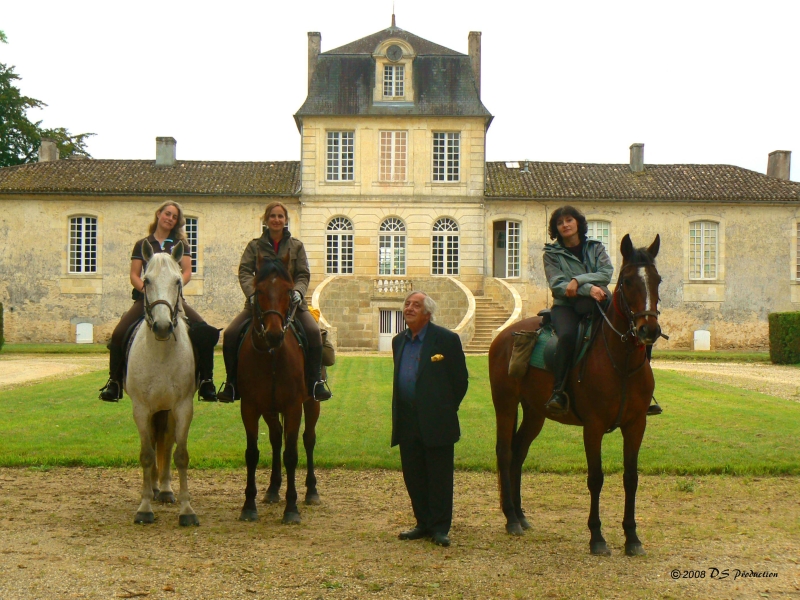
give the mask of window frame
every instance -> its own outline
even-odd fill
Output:
[[[688,260],[688,279],[692,282],[715,282],[720,280],[720,222],[705,218],[689,220],[688,243],[689,247]],[[713,245],[713,276],[706,274],[708,265],[706,261],[707,247],[710,243],[706,241],[707,225],[713,225],[714,236]],[[699,240],[699,265],[697,265],[698,257],[695,253],[697,244],[692,241],[698,237],[693,234],[696,225],[701,225]]]
[[[380,130],[378,138],[379,147],[378,152],[378,182],[406,182],[408,175],[409,156],[408,151],[408,130]],[[402,139],[402,149],[398,149],[398,143]],[[402,166],[402,174],[400,172]]]
[[[382,98],[385,100],[396,100],[405,98],[406,87],[405,64],[391,64],[383,63],[381,83],[382,81]],[[387,84],[389,87],[392,94],[387,94]],[[391,72],[391,76],[387,79],[387,72]],[[399,72],[400,77],[397,76]]]
[[[97,215],[79,214],[68,216],[68,234],[67,275],[84,275],[88,274],[95,275],[99,273],[99,219]],[[86,243],[86,219],[92,220],[92,227],[89,231],[93,231],[93,242],[88,251],[92,255],[88,258],[84,255],[88,252],[85,249]],[[75,246],[76,241],[74,225],[80,220],[81,225],[81,229],[79,249]],[[80,262],[80,269],[75,269],[76,261]],[[76,258],[77,252],[80,252],[80,257]],[[92,263],[87,266],[87,262]]]
[[[331,130],[326,132],[326,149],[325,182],[347,182],[354,181],[355,177],[355,130]],[[338,143],[335,148],[332,148],[332,143],[335,139]]]
[[[199,218],[196,216],[185,215],[185,231],[189,248],[189,252],[191,256],[191,272],[193,276],[197,275],[199,270],[198,258],[199,236]],[[193,232],[194,240],[192,240],[192,224],[193,226]],[[193,224],[189,223],[193,220]]]
[[[344,216],[336,216],[330,220],[326,227],[325,259],[326,275],[342,275],[354,273],[354,227],[352,221]],[[332,259],[331,252],[332,244],[335,240],[336,246],[336,256]]]
[[[460,230],[455,219],[448,217],[440,217],[433,224],[431,236],[431,276],[460,276]]]
[[[461,132],[445,131],[434,131],[432,141],[432,168],[431,175],[433,183],[457,183],[461,181],[460,177],[461,169]],[[455,145],[455,155],[453,158],[453,148]]]
[[[378,276],[405,276],[407,272],[407,227],[400,217],[391,216],[384,219],[379,226],[378,231]],[[387,262],[384,256],[388,256],[388,270],[384,269]]]

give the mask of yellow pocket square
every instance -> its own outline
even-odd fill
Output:
[[[444,360],[444,356],[441,354],[436,354],[431,357],[431,362],[436,362]]]

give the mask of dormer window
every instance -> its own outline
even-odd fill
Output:
[[[384,65],[383,94],[385,98],[402,98],[404,95],[404,89],[405,69],[404,65]]]

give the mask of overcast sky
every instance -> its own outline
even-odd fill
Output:
[[[482,31],[482,101],[495,117],[487,136],[487,160],[522,160],[626,164],[631,143],[645,143],[645,163],[727,163],[765,173],[769,151],[795,150],[791,180],[800,181],[799,53],[800,0],[706,1],[538,1],[461,2],[432,0],[395,0],[398,27],[465,54],[470,30]],[[156,136],[175,136],[179,160],[299,160],[300,137],[292,117],[307,94],[307,31],[321,31],[323,52],[389,27],[393,0],[195,1],[42,0],[2,3],[0,25],[10,43],[0,46],[0,62],[16,66],[22,92],[46,102],[49,107],[29,114],[47,127],[67,127],[72,133],[95,132],[87,147],[95,158],[154,159]]]

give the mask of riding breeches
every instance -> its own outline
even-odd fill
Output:
[[[110,344],[121,348],[124,342],[125,335],[128,330],[144,313],[144,299],[138,299],[133,304],[129,310],[124,314],[115,328],[112,334]],[[191,323],[200,323],[204,322],[203,318],[192,308],[182,298],[182,306],[185,314]]]
[[[572,362],[576,345],[578,328],[581,318],[571,306],[556,305],[551,308],[551,321],[558,337],[558,342],[555,359],[554,373],[556,388],[562,387]]]

